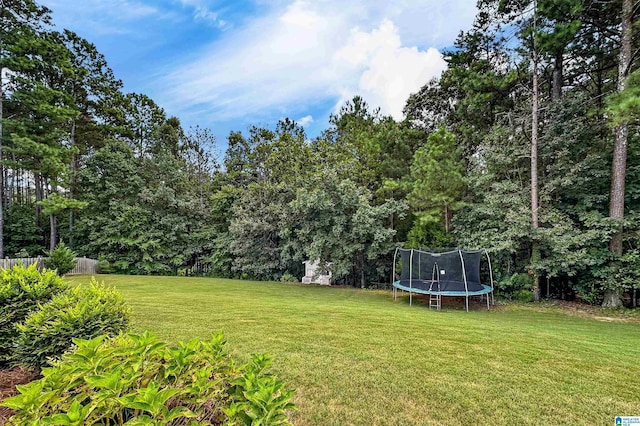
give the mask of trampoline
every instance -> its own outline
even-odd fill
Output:
[[[396,265],[399,254],[402,265],[400,279],[393,283],[394,300],[397,300],[397,290],[408,291],[411,306],[414,293],[429,295],[429,307],[441,308],[442,297],[464,297],[467,313],[469,309],[469,298],[475,296],[486,297],[488,310],[494,302],[494,286],[490,258],[486,249],[473,251],[459,249],[438,253],[412,249],[397,248],[394,253],[393,272],[394,280],[396,276]],[[480,269],[483,258],[486,258],[490,285],[482,284]]]

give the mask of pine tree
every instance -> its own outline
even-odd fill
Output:
[[[427,222],[434,221],[441,221],[446,232],[449,233],[452,214],[462,207],[461,196],[465,187],[464,172],[464,165],[460,158],[461,148],[456,145],[454,135],[442,128],[429,136],[427,144],[416,151],[411,168],[412,189],[408,196],[410,206],[417,211],[419,220]]]

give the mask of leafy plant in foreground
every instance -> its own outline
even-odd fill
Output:
[[[229,407],[223,410],[231,419],[235,419],[242,425],[278,425],[289,424],[286,411],[296,408],[290,401],[294,393],[293,390],[284,391],[284,383],[272,376],[263,373],[264,369],[272,362],[266,354],[253,356],[250,364],[246,366],[244,373],[233,381],[234,391],[232,395],[232,402]]]
[[[239,425],[289,425],[286,411],[296,408],[290,402],[293,392],[285,390],[282,382],[264,371],[270,360],[266,355],[254,356],[249,364],[238,367],[225,350],[226,342],[222,333],[213,334],[209,340],[196,339],[169,347],[153,335],[146,332],[140,335],[130,334],[107,340],[102,336],[89,340],[73,339],[78,348],[73,352],[65,354],[60,362],[42,371],[43,378],[18,388],[20,394],[5,401],[1,404],[18,412],[9,422],[13,425],[37,424],[82,425],[99,424],[122,425]]]
[[[39,303],[46,303],[54,296],[62,291],[66,286],[60,277],[52,270],[38,271],[35,263],[27,268],[20,264],[10,269],[0,270],[0,366],[6,363],[12,358],[19,331],[16,326],[23,321],[29,313],[37,309]]]
[[[18,325],[20,334],[17,340],[15,353],[16,361],[24,366],[41,367],[48,365],[50,358],[58,358],[72,347],[72,338],[90,339],[104,334],[114,336],[128,329],[130,318],[130,310],[126,305],[122,296],[116,289],[104,286],[93,279],[89,286],[79,286],[68,290],[55,296],[49,303],[42,305],[40,309],[33,312],[27,317],[23,324]]]

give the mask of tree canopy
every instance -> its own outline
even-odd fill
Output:
[[[452,48],[444,52],[447,69],[406,99],[404,120],[394,120],[358,96],[345,103],[318,137],[310,138],[299,124],[286,118],[274,125],[229,132],[226,152],[218,158],[213,130],[196,126],[186,129],[144,93],[126,93],[96,46],[69,30],[58,31],[52,26],[51,11],[32,0],[16,0],[0,11],[0,165],[0,256],[39,255],[63,241],[77,253],[107,261],[115,272],[138,274],[204,274],[278,281],[285,273],[301,277],[303,260],[320,260],[340,283],[363,286],[391,280],[393,246],[486,248],[494,254],[498,286],[505,296],[535,288],[538,295],[616,304],[638,287],[640,248],[640,86],[638,20],[640,9],[629,0],[606,2],[587,0],[479,0],[474,27],[459,34]]]

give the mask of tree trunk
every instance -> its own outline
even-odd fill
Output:
[[[36,222],[37,226],[41,226],[42,207],[37,203],[43,200],[43,186],[42,175],[39,173],[34,173],[35,195],[35,204]]]
[[[74,189],[76,182],[76,177],[75,175],[77,158],[74,152],[70,165],[70,177],[69,194],[69,198],[74,199]],[[68,232],[69,234],[67,238],[69,247],[72,248],[73,246],[73,237],[74,215],[73,209],[69,209],[69,217]],[[72,147],[75,145],[76,121],[77,120],[73,119],[71,128],[70,137],[70,143]]]
[[[607,290],[604,295],[602,307],[618,309],[623,307],[622,297],[621,296],[620,291],[616,290]]]
[[[200,202],[203,203],[204,195],[202,178],[203,172],[202,158],[198,158],[198,182],[199,190]]]
[[[50,234],[49,243],[50,251],[54,250],[57,242],[56,239],[57,239],[56,218],[54,214],[49,214],[50,228]],[[49,189],[50,184],[49,184],[48,180],[45,180],[45,191],[47,199],[53,191]]]
[[[623,123],[615,127],[615,137],[612,168],[609,217],[615,221],[621,222],[624,217],[624,206],[628,131],[627,124]],[[623,0],[622,7],[621,44],[619,57],[617,91],[621,92],[625,89],[627,76],[630,67],[631,57],[631,40],[633,4],[633,0]],[[618,229],[611,239],[609,247],[610,251],[621,257],[623,250],[623,228],[621,223]],[[622,303],[620,291],[616,289],[608,289],[602,306],[613,307],[621,307]]]
[[[9,209],[11,205],[11,194],[10,187],[11,179],[10,177],[11,175],[8,167],[3,167],[3,180],[2,189],[4,197],[3,198],[3,206],[5,210]]]
[[[532,111],[531,151],[531,212],[533,236],[531,262],[539,261],[540,253],[536,232],[539,227],[539,219],[538,214],[539,206],[538,202],[539,198],[538,193],[538,121],[539,102],[538,67],[538,57],[535,48],[535,42],[534,40],[533,57],[533,88]],[[533,295],[534,301],[539,301],[540,297],[540,279],[538,273],[534,269],[533,276],[534,282]]]
[[[56,218],[54,214],[50,214],[49,216],[50,222],[50,251],[54,250],[57,244],[56,220]]]
[[[563,78],[563,51],[558,51],[555,56],[554,63],[554,67],[552,77],[552,99],[554,102],[560,100],[562,96]]]
[[[4,258],[4,207],[3,203],[4,193],[4,183],[0,181],[0,259]],[[2,158],[2,148],[3,126],[3,99],[4,95],[2,79],[3,69],[4,68],[0,67],[0,174],[3,174],[4,169],[4,165],[1,164]]]
[[[365,287],[365,256],[364,251],[361,255],[361,275],[360,280],[361,288],[364,289]]]
[[[51,214],[49,216],[49,251],[55,250],[56,246],[56,237],[57,233],[56,226],[56,219],[55,215]],[[49,189],[49,180],[44,178],[44,191],[46,198],[50,198],[49,197],[53,191]]]
[[[450,225],[449,224],[449,211],[448,206],[445,206],[444,211],[445,229],[445,233],[448,234]]]

